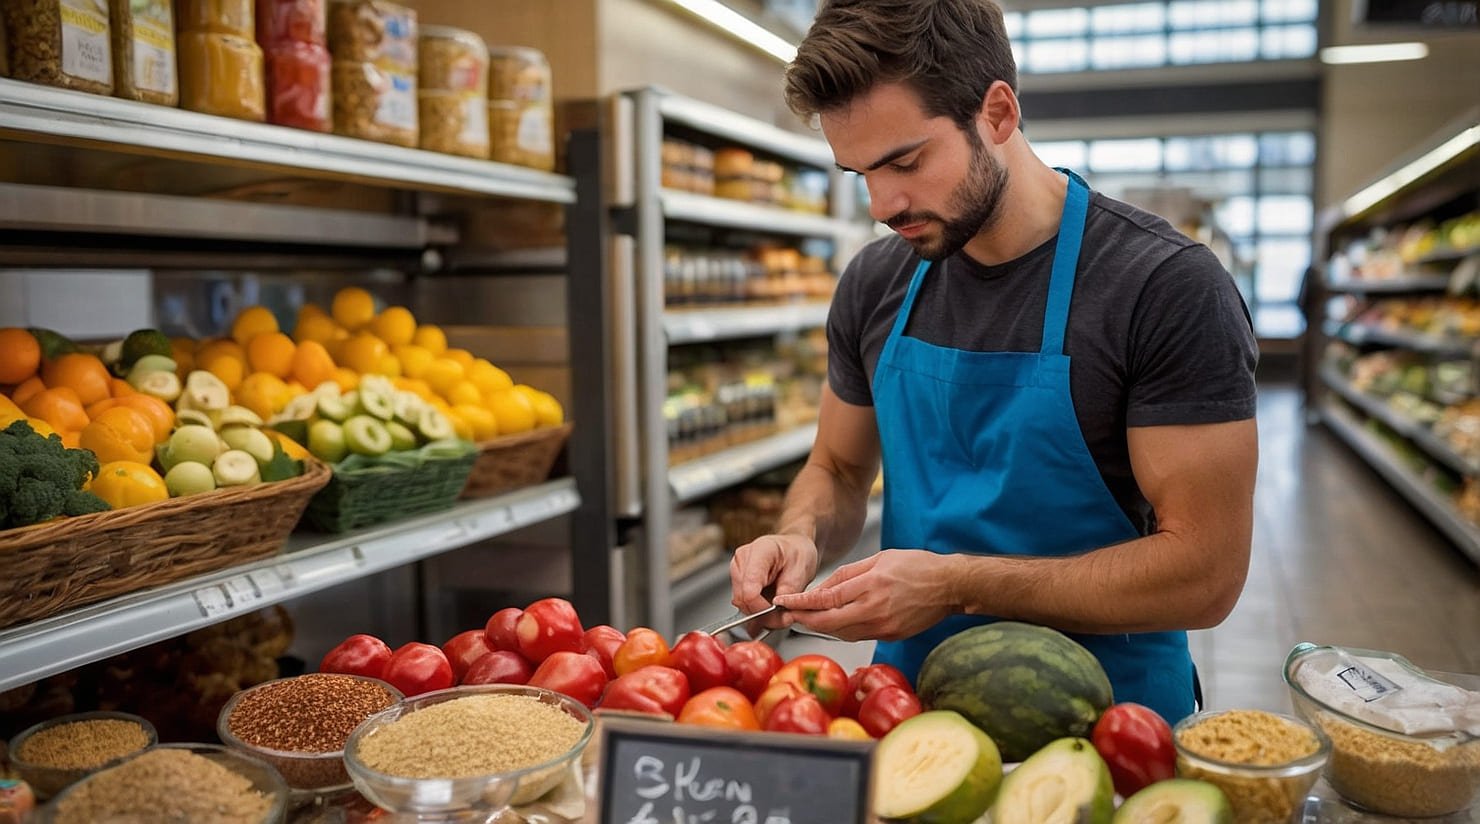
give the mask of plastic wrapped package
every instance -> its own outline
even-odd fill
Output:
[[[339,134],[414,148],[418,143],[418,107],[416,77],[411,73],[385,69],[373,63],[336,60],[331,64],[334,131]]]
[[[553,114],[550,105],[523,105],[516,101],[504,100],[489,100],[488,109],[490,156],[492,160],[548,171],[554,170],[555,156],[553,141]]]
[[[186,109],[245,120],[262,121],[265,115],[264,55],[253,39],[213,32],[181,31],[177,39],[180,74],[180,106]]]
[[[109,13],[106,0],[4,0],[0,5],[4,13],[9,51],[10,76],[21,80],[100,94],[111,94],[113,87]]]
[[[170,0],[110,0],[113,72],[115,77],[114,92],[118,97],[173,107],[178,103],[178,91],[173,13]]]
[[[252,41],[256,37],[253,0],[176,0],[175,13],[178,32],[230,34]]]
[[[424,91],[445,91],[471,93],[486,97],[489,66],[489,51],[482,38],[470,31],[444,26],[422,26],[418,48],[419,71],[418,76],[419,88]]]
[[[331,107],[331,56],[325,45],[309,42],[282,42],[266,50],[267,121],[274,124],[327,133],[332,128]]]
[[[417,50],[418,42],[417,16],[415,11],[383,0],[331,0],[328,12],[328,43],[336,61],[377,63],[402,68],[408,73],[414,73],[418,64]]]
[[[295,43],[326,45],[326,0],[257,0],[256,13],[256,40],[269,55],[279,46]]]
[[[418,93],[420,148],[450,154],[485,159],[489,157],[489,129],[487,115],[488,111],[485,99],[475,94],[436,90],[423,90]]]
[[[552,98],[552,79],[550,65],[542,53],[534,48],[511,46],[489,47],[490,64],[488,94],[490,100],[514,101],[526,105],[550,105]]]

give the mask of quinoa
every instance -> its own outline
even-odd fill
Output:
[[[1315,719],[1332,741],[1332,754],[1327,776],[1332,787],[1345,798],[1365,808],[1391,816],[1426,817],[1445,815],[1467,808],[1480,790],[1480,740],[1442,748],[1415,741],[1406,741],[1372,732],[1320,712]]]
[[[88,769],[98,767],[123,756],[145,749],[150,743],[148,735],[137,722],[119,719],[90,719],[63,724],[37,732],[23,741],[16,754],[19,759],[33,765],[58,769]]]
[[[342,758],[338,756],[354,728],[371,715],[396,703],[398,697],[378,683],[345,675],[316,673],[267,683],[243,693],[226,716],[226,733],[253,747],[276,751],[285,755],[254,751],[277,769],[292,788],[314,790],[351,783]]]
[[[155,749],[118,766],[99,773],[76,787],[57,804],[55,822],[61,824],[106,821],[116,824],[144,824],[148,822],[179,822],[193,824],[259,824],[272,809],[272,799],[253,789],[249,779],[208,758],[183,749]]]
[[[1289,821],[1318,777],[1319,764],[1301,774],[1288,776],[1247,774],[1232,774],[1212,766],[1204,767],[1188,757],[1186,753],[1223,763],[1249,767],[1254,770],[1280,767],[1315,754],[1322,746],[1315,734],[1295,722],[1274,714],[1253,710],[1232,710],[1209,716],[1178,732],[1177,775],[1183,777],[1203,780],[1218,786],[1228,798],[1236,820],[1242,824],[1278,824]]]
[[[356,755],[369,769],[385,774],[415,779],[462,778],[508,772],[546,763],[570,751],[584,735],[587,725],[558,708],[532,697],[519,695],[473,695],[436,704],[407,714],[360,740]]]

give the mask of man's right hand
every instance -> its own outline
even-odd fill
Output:
[[[774,587],[774,596],[803,592],[816,575],[820,553],[812,540],[797,534],[774,534],[764,536],[736,550],[731,563],[732,603],[744,613],[757,612],[772,605],[763,593],[768,587]],[[772,628],[788,627],[792,620],[785,610],[779,610],[763,618],[763,625]]]

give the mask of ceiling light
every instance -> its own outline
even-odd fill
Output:
[[[1320,51],[1321,62],[1332,65],[1407,61],[1423,59],[1428,55],[1428,46],[1420,42],[1404,42],[1326,47]]]
[[[772,56],[782,63],[790,63],[796,56],[797,46],[734,10],[719,0],[666,0],[672,5],[677,6],[700,18],[737,39]]]
[[[1437,147],[1352,196],[1343,203],[1343,210],[1348,218],[1363,212],[1474,146],[1480,143],[1480,124],[1466,129]]]

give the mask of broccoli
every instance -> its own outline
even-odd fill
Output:
[[[44,437],[36,433],[23,421],[15,421],[0,433],[0,529],[30,525],[57,517],[105,510],[109,507],[94,495],[79,491],[89,478],[97,473],[99,468],[96,458],[90,451],[66,448],[57,435]]]

